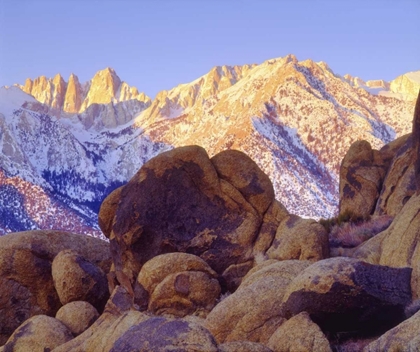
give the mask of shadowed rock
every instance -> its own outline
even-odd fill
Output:
[[[411,290],[410,286],[411,268],[392,268],[385,266],[374,265],[348,258],[330,258],[313,264],[296,277],[287,288],[284,298],[284,304],[281,311],[287,319],[304,311],[309,313],[312,320],[320,326],[323,331],[336,332],[343,332],[348,331],[367,334],[372,334],[385,331],[389,328],[394,326],[404,319],[404,306],[411,301]]]
[[[374,237],[358,247],[353,256],[362,260],[370,262],[374,264],[387,265],[393,267],[409,267],[413,269],[411,280],[411,287],[414,300],[420,298],[420,259],[420,246],[418,245],[420,240],[420,195],[413,195],[388,228],[380,234],[377,239]],[[368,253],[376,253],[372,257]]]
[[[340,214],[350,213],[358,217],[365,217],[373,213],[382,185],[383,180],[386,172],[386,168],[379,152],[372,149],[368,141],[357,141],[351,145],[341,164],[340,171],[340,201],[339,208]]]
[[[161,154],[147,162],[118,194],[111,195],[105,203],[106,208],[113,208],[119,199],[115,212],[111,209],[101,210],[101,214],[115,215],[112,221],[104,216],[100,216],[102,227],[105,232],[113,223],[111,232],[107,234],[110,240],[117,280],[128,288],[133,284],[142,265],[156,255],[173,252],[185,252],[197,255],[207,262],[218,274],[223,274],[230,267],[253,260],[253,245],[258,236],[264,216],[274,199],[273,188],[268,179],[250,158],[240,152],[234,151],[224,152],[210,160],[203,148],[196,146],[189,146],[175,149]],[[240,270],[236,272],[245,275]],[[235,271],[228,271],[229,275]]]
[[[420,324],[420,312],[417,312],[415,315],[388,331],[363,349],[364,352],[389,351],[418,351],[420,348],[419,328]]]

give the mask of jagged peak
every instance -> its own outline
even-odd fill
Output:
[[[65,82],[62,76],[60,75],[62,74],[57,73],[54,77],[52,81],[54,85],[63,84],[65,84]]]

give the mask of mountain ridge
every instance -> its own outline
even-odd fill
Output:
[[[376,149],[395,138],[410,132],[414,102],[406,98],[404,84],[396,85],[397,94],[388,90],[389,94],[372,94],[380,90],[389,89],[387,81],[372,82],[335,74],[325,62],[299,61],[292,54],[282,58],[268,60],[260,65],[218,66],[193,81],[159,93],[153,101],[139,101],[136,89],[125,84],[111,68],[100,71],[82,87],[76,76],[71,75],[67,84],[60,75],[51,80],[39,79],[37,84],[57,93],[36,95],[51,105],[43,103],[28,95],[25,103],[16,102],[15,107],[6,109],[4,87],[0,89],[0,121],[6,134],[0,138],[0,149],[4,154],[1,164],[7,177],[19,176],[23,169],[23,179],[43,187],[51,194],[57,193],[67,201],[69,207],[85,218],[91,217],[106,194],[114,188],[130,179],[143,163],[155,155],[176,146],[198,144],[204,147],[212,156],[225,149],[238,149],[248,154],[271,177],[278,199],[296,214],[308,217],[329,217],[336,211],[338,199],[338,171],[343,155],[354,140],[365,139]],[[70,95],[74,98],[86,94],[85,100],[65,98],[69,89],[81,91]],[[15,161],[10,149],[21,154],[20,162]],[[44,144],[49,150],[47,155],[35,147]],[[6,135],[14,146],[6,148]],[[34,90],[34,82],[24,85]],[[78,160],[83,166],[78,168],[73,161]],[[56,90],[51,90],[54,79]],[[64,94],[63,81],[67,90]]]

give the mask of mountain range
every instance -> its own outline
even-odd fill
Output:
[[[381,80],[367,81],[349,75],[341,76],[333,72],[325,62],[299,61],[292,54],[282,58],[269,60],[259,65],[219,66],[193,81],[159,93],[153,100],[121,80],[113,69],[107,68],[99,72],[88,82],[81,84],[73,73],[66,82],[63,77],[27,79],[25,84],[0,88],[0,234],[28,229],[53,228],[101,236],[97,223],[97,212],[102,201],[107,194],[130,179],[145,161],[161,152],[177,146],[196,144],[203,146],[211,156],[225,149],[238,149],[248,154],[271,177],[278,198],[292,213],[307,217],[330,217],[336,212],[338,203],[338,172],[342,158],[352,143],[360,139],[367,140],[376,150],[395,138],[410,132],[415,101],[420,87],[420,71],[407,73],[390,82]]]

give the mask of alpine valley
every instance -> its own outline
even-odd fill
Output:
[[[161,91],[153,100],[121,80],[111,67],[100,71],[89,81],[82,85],[73,73],[66,82],[59,74],[51,79],[42,76],[33,80],[27,79],[25,84],[0,88],[0,234],[31,229],[55,229],[102,236],[97,223],[97,214],[102,200],[114,189],[126,183],[146,161],[163,151],[179,146],[196,144],[205,148],[211,156],[225,149],[237,149],[246,153],[268,174],[274,185],[277,199],[293,213],[304,217],[327,218],[336,213],[338,204],[338,173],[341,161],[351,144],[358,140],[367,140],[375,149],[411,131],[415,101],[420,87],[420,71],[407,73],[390,82],[379,80],[365,82],[360,78],[335,74],[325,62],[299,61],[292,55],[255,65],[214,67],[210,72],[192,82],[180,85],[168,91]]]

